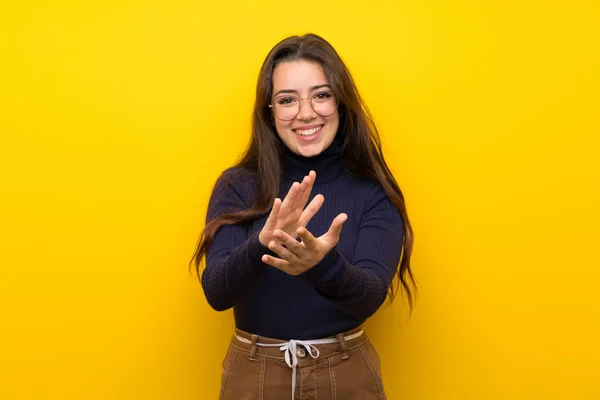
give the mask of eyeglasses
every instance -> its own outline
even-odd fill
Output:
[[[276,116],[280,119],[286,121],[293,120],[299,114],[301,106],[301,100],[306,100],[310,99],[311,106],[315,113],[321,116],[326,117],[332,115],[337,110],[338,104],[337,98],[330,91],[326,91],[322,92],[319,92],[308,98],[302,98],[292,95],[286,95],[280,96],[274,99],[273,104],[269,104],[269,107],[273,109]]]

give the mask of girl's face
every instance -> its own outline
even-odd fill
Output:
[[[271,103],[273,106],[275,126],[279,136],[284,143],[292,152],[305,157],[316,156],[329,147],[333,141],[337,132],[339,124],[339,117],[336,101],[332,93],[331,88],[322,68],[317,62],[303,61],[282,62],[273,70],[273,94]]]

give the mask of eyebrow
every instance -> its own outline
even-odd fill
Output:
[[[282,93],[298,93],[298,91],[296,90],[286,89],[282,89],[284,90],[280,90],[272,96],[275,97]],[[322,85],[317,85],[310,88],[310,91],[312,91],[325,87],[327,87],[331,89],[331,86],[328,84],[320,84]]]

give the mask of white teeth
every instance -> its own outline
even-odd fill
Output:
[[[321,129],[321,126],[308,130],[298,130],[294,131],[299,135],[304,136],[311,136],[313,135]]]

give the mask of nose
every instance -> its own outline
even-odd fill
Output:
[[[300,109],[297,117],[301,120],[310,120],[314,119],[317,115],[312,106],[312,99],[308,98],[306,99],[301,99],[300,102]]]

